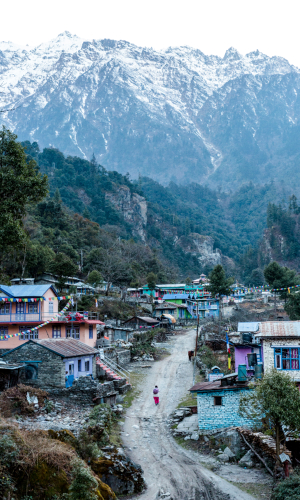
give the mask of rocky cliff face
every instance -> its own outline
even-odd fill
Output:
[[[135,193],[131,193],[130,189],[126,186],[121,186],[116,192],[110,193],[106,193],[105,197],[110,201],[113,205],[123,216],[126,222],[128,222],[132,227],[132,233],[144,242],[146,241],[147,210],[147,203],[145,198]]]
[[[99,40],[87,41],[65,32],[52,41],[31,49],[0,42],[0,80],[4,83],[2,109],[17,108],[7,113],[1,113],[1,121],[18,134],[21,140],[37,141],[41,147],[53,146],[67,154],[90,158],[94,152],[98,161],[106,167],[124,173],[128,171],[136,178],[139,172],[165,183],[171,180],[182,182],[195,181],[236,187],[247,179],[263,182],[272,178],[281,180],[291,174],[298,177],[297,156],[300,152],[299,131],[300,101],[300,71],[281,57],[269,57],[257,51],[243,56],[231,47],[223,58],[208,55],[189,47],[174,47],[160,51],[136,46],[125,41]]]

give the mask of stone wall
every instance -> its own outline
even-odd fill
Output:
[[[272,345],[281,347],[284,346],[288,347],[289,346],[300,346],[300,339],[283,339],[273,340],[263,340],[263,349],[264,367],[264,371],[267,372],[274,368],[274,348],[271,347]],[[288,373],[293,379],[300,380],[300,370],[283,370],[284,373]]]
[[[249,427],[253,426],[253,421],[249,419],[246,419],[238,415],[238,412],[240,396],[248,389],[243,389],[239,390],[225,390],[213,391],[205,393],[197,393],[198,418],[199,428],[201,430],[209,430],[237,426],[244,426]],[[221,396],[222,398],[222,406],[214,406],[214,397]]]
[[[52,387],[65,387],[65,363],[62,357],[55,353],[44,348],[38,344],[31,342],[22,345],[22,347],[14,350],[4,355],[2,359],[13,363],[20,363],[25,361],[27,362],[32,361],[32,363],[26,363],[26,365],[32,365],[37,371],[37,378],[25,378],[25,369],[21,369],[20,382],[29,385],[43,388],[47,386]]]
[[[102,402],[114,402],[117,395],[119,393],[118,388],[118,381],[106,382],[102,384],[88,376],[84,376],[74,380],[72,387],[66,388],[54,388],[50,386],[45,388],[51,398],[60,399],[68,403],[72,402],[81,405],[89,405],[98,404]]]
[[[109,359],[110,359],[114,362],[119,364],[121,366],[126,366],[131,360],[131,356],[130,349],[113,349],[105,351],[105,356]]]
[[[88,405],[88,406],[101,403],[115,404],[117,395],[123,394],[132,387],[126,384],[126,379],[121,379],[100,383],[96,380],[94,380],[89,376],[83,376],[85,377],[80,377],[74,381],[72,387],[66,388],[54,388],[50,386],[43,388],[47,391],[50,398],[59,399],[68,403],[72,403],[82,405]]]

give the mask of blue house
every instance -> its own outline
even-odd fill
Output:
[[[237,379],[239,373],[235,373],[226,376],[221,379],[211,382],[198,383],[190,389],[190,393],[197,393],[198,422],[199,426],[199,430],[203,431],[234,426],[253,427],[253,420],[248,419],[241,417],[238,413],[240,397],[250,390],[246,382],[242,382]]]

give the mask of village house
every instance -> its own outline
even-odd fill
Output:
[[[230,338],[234,347],[235,357],[235,370],[237,371],[239,365],[245,365],[246,367],[248,376],[253,376],[255,373],[255,365],[262,365],[262,359],[261,344],[259,339],[255,338],[255,333],[257,333],[259,328],[259,322],[246,322],[244,323],[238,323],[238,331],[234,336],[230,334]],[[256,368],[256,374],[258,373]]]
[[[160,321],[156,319],[151,317],[143,316],[144,317],[138,316],[134,316],[125,321],[123,324],[131,327],[134,329],[147,328],[151,328],[159,326]]]
[[[254,424],[250,419],[246,419],[240,416],[238,412],[240,399],[241,395],[250,390],[246,378],[239,369],[239,373],[234,373],[212,382],[206,382],[195,384],[190,390],[191,393],[197,394],[198,424],[199,430],[203,431],[236,426],[250,427]]]
[[[68,387],[72,386],[73,381],[83,376],[91,376],[96,377],[96,360],[97,350],[79,341],[72,338],[58,338],[54,339],[28,340],[26,342],[3,354],[1,359],[10,363],[22,364],[20,376],[20,382],[29,385],[43,388],[48,387]]]
[[[191,317],[191,316],[188,311],[187,305],[185,304],[179,304],[167,302],[163,302],[163,303],[157,305],[153,313],[153,317],[155,318],[159,318],[164,314],[168,314],[173,316],[176,320],[179,319],[187,319]]]
[[[262,347],[262,352],[264,371],[267,372],[274,368],[289,374],[295,381],[300,382],[300,321],[267,321],[258,323],[258,330],[254,335],[256,339],[260,339]]]
[[[98,320],[90,320],[86,317],[73,313],[66,313],[66,315],[61,317],[55,317],[58,313],[58,295],[53,285],[18,285],[10,286],[0,285],[0,352],[13,349],[29,340],[34,340],[56,338],[73,338],[81,341],[92,347],[96,347],[97,333],[96,328],[97,324],[105,324]],[[49,323],[39,328],[36,327],[48,321]]]

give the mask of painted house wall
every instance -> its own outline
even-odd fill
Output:
[[[294,339],[289,339],[283,338],[285,339],[278,339],[274,340],[270,339],[262,339],[263,352],[264,364],[264,369],[265,373],[269,372],[273,368],[275,367],[274,358],[274,349],[270,346],[287,346],[285,347],[292,346],[300,346],[300,338]],[[291,377],[297,380],[300,380],[300,370],[279,370],[285,373],[289,373]]]
[[[74,379],[76,379],[82,376],[93,375],[95,378],[96,374],[96,360],[95,356],[91,355],[89,356],[83,356],[70,358],[66,358],[64,359],[65,367],[65,371],[69,373],[70,371],[70,365],[74,364]],[[89,361],[89,370],[85,372],[85,361]],[[81,369],[79,372],[78,368],[79,364],[78,362],[79,360],[81,365]]]
[[[235,347],[235,369],[236,373],[238,370],[238,366],[243,364],[244,365],[248,366],[247,358],[247,354],[250,354],[252,351],[251,347]]]
[[[223,390],[197,393],[198,418],[199,430],[209,430],[234,426],[238,426],[249,427],[253,426],[253,421],[249,419],[246,419],[238,415],[239,402],[242,394],[243,394],[250,389],[230,390]],[[222,406],[214,406],[214,396],[222,396]]]
[[[26,338],[22,340],[20,336],[14,337],[4,340],[0,340],[0,348],[9,350],[19,346],[25,343],[30,339],[42,339],[53,338],[53,328],[60,326],[61,330],[61,338],[66,338],[66,329],[71,326],[71,323],[61,322],[53,322],[37,330],[33,333],[32,337]],[[88,345],[92,347],[96,347],[97,333],[96,324],[92,324],[93,330],[93,337],[91,340],[89,337],[89,323],[82,323],[78,324],[74,323],[74,327],[79,327],[79,340]],[[25,327],[21,330],[32,328],[37,325],[23,324],[25,325],[13,324],[15,325],[0,325],[0,331],[2,336],[3,327],[4,328],[7,326],[7,331],[8,335],[14,334],[20,332],[20,326]]]

